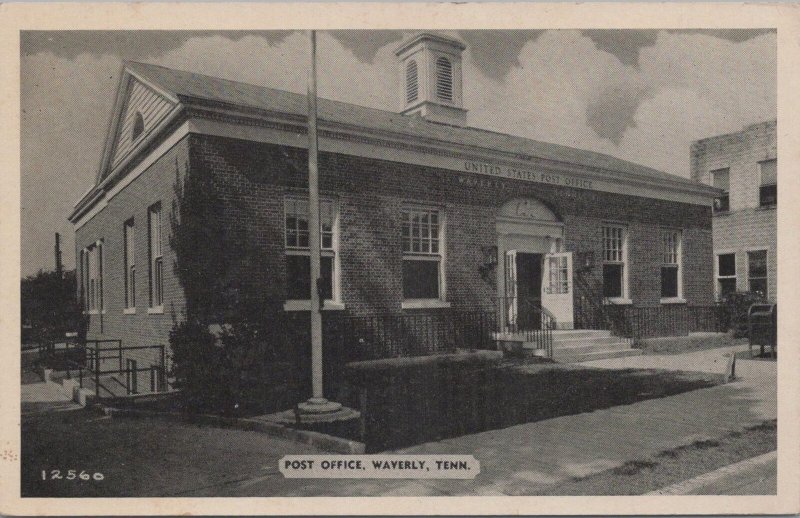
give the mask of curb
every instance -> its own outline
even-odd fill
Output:
[[[773,460],[777,459],[777,449],[773,451],[723,467],[711,472],[706,473],[697,477],[673,484],[664,488],[649,492],[644,494],[645,496],[662,495],[686,495],[697,489],[719,480],[723,477],[736,474],[752,467],[767,463]]]
[[[300,430],[283,426],[279,424],[256,419],[240,418],[229,418],[205,414],[196,415],[187,420],[183,414],[150,411],[135,409],[124,409],[104,406],[99,404],[91,408],[96,412],[113,417],[157,417],[178,418],[194,424],[202,424],[229,427],[241,430],[258,432],[304,444],[310,445],[329,452],[345,454],[365,454],[365,444],[313,431]]]

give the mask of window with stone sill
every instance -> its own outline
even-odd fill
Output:
[[[425,207],[405,206],[401,212],[401,233],[403,257],[402,271],[403,275],[403,300],[443,300],[442,220],[439,209]]]
[[[285,197],[284,206],[285,250],[287,274],[287,300],[295,300],[306,301],[311,299],[311,270],[308,217],[308,197],[292,196]],[[321,247],[320,270],[322,300],[336,300],[336,259],[338,244],[336,237],[337,231],[337,208],[335,202],[329,199],[320,199],[320,243]]]
[[[604,225],[602,229],[603,245],[603,296],[607,299],[622,299],[627,298],[626,272],[627,262],[627,230],[624,226],[614,225]]]
[[[661,299],[679,299],[682,297],[681,288],[681,244],[681,232],[673,230],[666,230],[662,232],[662,244],[663,250],[662,255],[661,278]]]

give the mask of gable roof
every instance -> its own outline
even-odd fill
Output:
[[[322,121],[334,122],[365,128],[436,140],[444,143],[461,144],[548,160],[657,179],[698,187],[702,185],[692,180],[604,154],[472,127],[460,127],[427,121],[418,116],[408,115],[321,98],[318,101],[318,118]],[[127,67],[188,105],[194,100],[214,101],[231,105],[300,116],[307,115],[307,101],[305,95],[155,65],[128,61]]]
[[[199,112],[215,107],[234,111],[249,111],[270,118],[294,120],[301,127],[307,116],[307,99],[305,95],[140,62],[124,62],[95,185],[77,202],[69,218],[73,223],[106,198],[104,192],[114,185],[141,149],[146,149],[160,139],[164,130],[182,119],[185,109],[198,108]],[[608,179],[650,185],[651,189],[690,193],[703,198],[716,195],[719,190],[698,182],[604,154],[472,127],[461,127],[429,121],[417,115],[408,115],[321,98],[317,100],[319,122],[341,127],[344,131],[386,136],[391,141],[426,143],[434,148],[449,148],[457,154],[506,155],[512,161],[527,161],[538,160],[567,168],[576,167],[599,173]],[[160,100],[163,105],[141,137],[120,147],[119,140],[126,123],[125,115],[134,85],[144,85],[152,98]]]

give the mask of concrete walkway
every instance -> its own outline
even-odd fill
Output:
[[[472,454],[480,463],[481,473],[473,480],[322,480],[302,479],[286,480],[279,476],[250,481],[216,490],[215,496],[274,495],[406,496],[419,495],[531,495],[545,487],[573,477],[583,476],[621,465],[627,461],[645,458],[699,439],[717,437],[777,417],[776,363],[763,361],[737,360],[737,380],[728,384],[583,414],[568,416],[419,445],[402,450],[397,453],[430,454]],[[678,364],[689,364],[697,359],[686,355]],[[620,362],[631,360],[621,357]]]
[[[678,370],[711,373],[717,373],[725,371],[729,355],[749,350],[747,344],[727,347],[697,351],[688,353],[669,355],[646,355],[581,362],[581,365],[591,367],[616,369],[625,368],[639,368],[660,369],[678,371]]]
[[[21,384],[21,408],[23,416],[36,414],[45,412],[70,410],[82,408],[70,399],[58,384],[52,383],[42,383]]]

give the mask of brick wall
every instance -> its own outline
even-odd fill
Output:
[[[519,197],[535,197],[553,209],[565,224],[565,248],[569,251],[593,251],[596,262],[591,274],[599,281],[602,250],[601,227],[604,221],[626,222],[630,233],[631,296],[635,305],[658,305],[660,296],[661,229],[666,227],[683,229],[684,293],[689,304],[708,304],[712,299],[710,208],[625,195],[604,193],[481,176],[384,161],[322,153],[320,187],[322,195],[337,198],[340,216],[340,255],[342,300],[349,315],[402,312],[402,253],[400,235],[400,208],[405,201],[441,206],[446,216],[446,262],[447,298],[455,309],[489,308],[496,293],[496,271],[481,272],[487,250],[497,245],[496,214],[505,203]],[[238,273],[229,283],[234,287],[255,287],[263,296],[266,311],[281,311],[286,293],[283,223],[283,194],[304,191],[306,183],[306,151],[209,136],[192,135],[179,143],[118,195],[76,234],[79,248],[103,237],[106,248],[105,290],[106,310],[101,331],[98,316],[93,316],[90,337],[122,338],[126,344],[166,343],[174,309],[179,314],[183,306],[182,292],[172,271],[173,256],[168,244],[164,246],[165,276],[165,315],[147,315],[147,253],[146,210],[154,201],[162,200],[165,243],[169,230],[169,212],[175,179],[175,164],[189,162],[194,173],[212,175],[223,209],[220,213],[226,229],[241,235],[251,248],[244,254],[232,249],[230,259],[249,258],[236,264]],[[124,315],[122,234],[124,221],[133,216],[137,222],[138,307],[136,315]]]
[[[106,207],[76,231],[76,247],[78,251],[99,239],[103,239],[103,289],[104,313],[90,315],[89,339],[123,339],[123,346],[137,346],[167,344],[169,331],[172,326],[173,316],[180,316],[184,305],[182,291],[173,272],[174,256],[168,242],[171,204],[173,197],[177,162],[182,172],[189,158],[189,144],[187,137],[179,142],[122,191],[110,200]],[[164,272],[164,314],[149,314],[148,255],[148,207],[161,201],[162,244]],[[124,222],[134,217],[135,225],[136,304],[136,314],[125,314],[124,253]],[[145,367],[156,357],[155,351],[129,352],[128,357],[138,360],[138,367]]]
[[[709,171],[721,168],[730,168],[730,212],[722,214],[715,214],[713,220],[713,240],[715,253],[735,253],[737,266],[737,290],[748,291],[747,268],[747,251],[767,249],[768,265],[768,286],[769,298],[774,301],[777,297],[777,212],[775,208],[759,208],[760,167],[758,162],[777,158],[777,124],[775,120],[747,126],[740,132],[707,138],[694,142],[691,148],[691,166],[693,178],[704,183],[710,183]]]
[[[603,220],[627,223],[630,234],[631,297],[637,305],[656,305],[660,300],[661,228],[683,229],[684,293],[688,303],[706,304],[712,301],[712,282],[710,208],[638,197],[565,188],[434,169],[378,160],[322,153],[320,160],[320,193],[337,198],[340,212],[341,242],[340,248],[342,301],[353,314],[400,311],[402,258],[399,215],[404,200],[441,206],[447,217],[447,299],[457,308],[487,307],[496,290],[494,274],[481,276],[477,268],[484,263],[484,250],[497,244],[495,216],[502,205],[516,197],[535,197],[554,209],[565,223],[565,246],[568,251],[593,250],[598,263],[602,252],[601,228]],[[306,169],[306,152],[216,137],[195,136],[194,162],[220,176],[219,185],[231,186],[228,197],[232,204],[230,224],[270,229],[261,235],[265,253],[274,259],[268,272],[253,272],[259,278],[269,277],[268,289],[278,303],[283,300],[284,277],[281,193],[304,192]],[[599,280],[600,267],[593,270]]]

